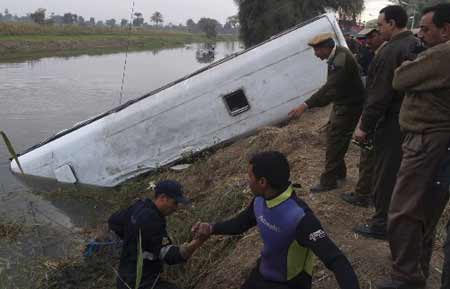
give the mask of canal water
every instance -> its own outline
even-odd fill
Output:
[[[106,111],[128,100],[136,98],[190,73],[208,64],[214,60],[218,60],[241,49],[239,42],[221,42],[216,45],[214,58],[209,57],[201,58],[197,57],[197,51],[201,44],[192,44],[182,48],[129,53],[127,62],[122,99],[120,98],[125,55],[121,53],[108,55],[72,57],[66,58],[46,58],[34,61],[19,63],[0,64],[0,130],[7,133],[15,148],[19,152],[43,140],[61,130],[71,127],[76,123]],[[14,181],[8,171],[9,159],[9,154],[5,146],[1,142],[0,147],[0,191],[6,192],[23,190],[21,185]]]
[[[198,53],[203,44],[191,44],[181,48],[129,53],[126,66],[122,98],[121,91],[125,57],[124,53],[105,55],[56,58],[44,58],[39,60],[17,63],[0,63],[0,131],[4,131],[9,137],[16,151],[20,152],[58,132],[86,119],[111,109],[120,104],[143,95],[215,61],[241,50],[242,46],[237,42],[222,42],[216,44],[214,55],[202,55]],[[19,241],[0,240],[0,274],[26,261],[29,257],[63,255],[74,241],[73,232],[96,223],[97,204],[88,203],[76,200],[71,203],[42,198],[16,181],[9,171],[9,153],[2,141],[0,147],[0,224],[5,223],[24,225],[30,225],[33,229],[21,235]]]

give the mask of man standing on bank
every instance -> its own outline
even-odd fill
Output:
[[[239,235],[257,225],[264,244],[257,265],[240,289],[310,289],[312,284],[313,256],[317,256],[334,274],[340,288],[345,289],[359,289],[358,280],[349,261],[331,240],[312,211],[295,193],[289,180],[290,176],[289,164],[285,156],[279,152],[271,151],[257,154],[250,159],[248,169],[248,182],[254,197],[250,205],[243,211],[235,217],[227,221],[215,224],[203,223],[196,224],[193,228],[194,233],[208,237],[212,234],[219,235]]]
[[[170,180],[158,182],[155,188],[155,200],[146,199],[136,201],[133,205],[126,209],[114,213],[108,220],[109,226],[123,241],[123,245],[119,268],[117,282],[117,289],[124,289],[135,288],[137,272],[137,268],[139,244],[141,242],[143,257],[142,279],[139,285],[139,289],[178,289],[176,285],[161,279],[160,275],[163,269],[163,262],[170,265],[183,263],[187,261],[197,248],[201,246],[205,239],[195,239],[188,243],[178,246],[173,245],[166,231],[166,222],[165,218],[175,212],[178,208],[178,204],[187,204],[191,202],[183,195],[183,188],[178,182]]]
[[[352,205],[363,207],[368,207],[373,203],[372,188],[372,183],[373,169],[375,160],[374,149],[370,150],[363,148],[360,150],[359,173],[359,177],[354,192],[347,192],[342,194],[341,197],[344,201]],[[376,56],[386,43],[379,31],[375,28],[368,28],[359,32],[359,35],[366,38],[366,43],[371,53],[370,61]],[[368,66],[370,67],[371,61]]]
[[[392,257],[392,280],[387,280],[376,284],[379,289],[403,288],[412,289],[422,289],[426,286],[435,235],[436,226],[445,208],[449,198],[450,172],[450,11],[450,4],[440,4],[424,10],[421,22],[421,30],[419,34],[429,48],[418,56],[417,60],[404,62],[396,71],[393,83],[394,89],[406,91],[400,114],[400,125],[405,134],[403,146],[403,157],[389,211],[388,234]]]
[[[374,132],[374,144],[375,158],[372,193],[374,197],[375,213],[368,224],[363,224],[354,228],[355,232],[367,237],[382,239],[386,239],[387,215],[391,198],[401,160],[401,146],[402,138],[400,130],[398,117],[404,94],[391,87],[395,69],[406,60],[414,58],[414,52],[420,44],[419,40],[413,36],[412,32],[406,29],[408,18],[406,11],[399,5],[391,5],[381,10],[378,20],[378,28],[384,39],[388,42],[376,56],[370,67],[367,82],[367,98],[359,125],[355,132],[355,138],[361,142],[367,142],[367,135]]]
[[[344,180],[346,177],[346,167],[344,159],[350,143],[353,132],[361,114],[365,91],[363,83],[360,76],[360,70],[356,60],[349,49],[336,45],[332,34],[319,34],[308,43],[313,47],[316,56],[322,60],[327,59],[328,69],[328,73],[327,82],[315,93],[311,97],[298,107],[292,110],[289,114],[289,118],[299,117],[304,113],[307,108],[320,107],[333,103],[327,135],[327,141],[325,169],[321,176],[319,184],[311,188],[311,193],[317,193],[335,189],[338,184],[338,180]]]

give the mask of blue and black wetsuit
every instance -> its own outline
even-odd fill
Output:
[[[213,225],[213,234],[224,235],[235,235],[240,234],[257,225],[264,244],[258,265],[244,284],[242,289],[286,288],[307,289],[311,288],[312,279],[313,259],[315,255],[333,272],[341,288],[350,289],[359,289],[358,280],[348,260],[344,255],[329,238],[320,223],[311,210],[304,202],[297,197],[291,186],[283,193],[270,201],[260,197],[256,197],[246,209],[233,219]]]

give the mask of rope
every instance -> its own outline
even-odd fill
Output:
[[[126,73],[127,61],[130,43],[131,31],[132,31],[133,19],[135,3],[133,0],[132,5],[130,19],[129,27],[128,31],[127,40],[127,46],[125,55],[125,59],[124,63],[122,79],[121,87],[119,101],[119,106],[122,102],[123,94],[125,78]]]

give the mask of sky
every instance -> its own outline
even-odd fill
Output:
[[[365,9],[361,15],[361,19],[364,21],[368,21],[377,18],[380,10],[386,6],[388,5],[392,5],[392,2],[385,0],[366,0],[365,3]]]
[[[187,20],[191,18],[196,22],[202,17],[213,18],[224,24],[227,17],[237,14],[238,9],[233,0],[4,0],[0,0],[0,12],[8,8],[11,14],[22,16],[34,11],[39,8],[47,8],[47,15],[53,12],[60,15],[69,12],[82,16],[86,19],[93,16],[97,20],[104,20],[114,18],[117,20],[130,18],[132,3],[134,2],[134,11],[143,13],[146,22],[150,22],[151,15],[156,11],[162,12],[165,24],[172,23],[176,25],[181,23],[185,24]],[[364,21],[376,18],[380,9],[389,4],[388,0],[366,0],[366,9],[363,13],[362,18]]]

